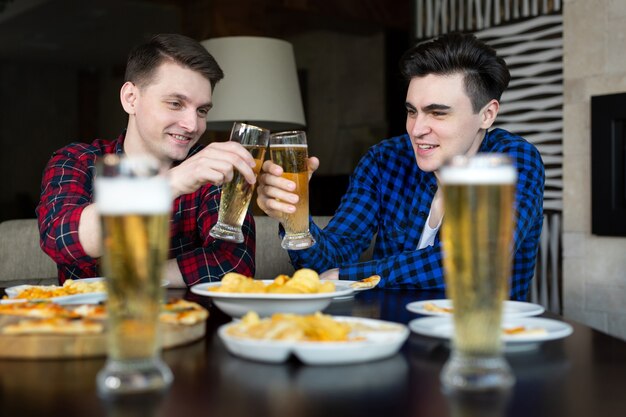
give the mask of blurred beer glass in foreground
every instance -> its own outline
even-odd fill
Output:
[[[270,155],[273,162],[282,167],[283,171],[282,177],[293,181],[296,185],[294,192],[298,195],[299,199],[295,205],[296,209],[294,213],[283,213],[283,219],[282,223],[286,232],[281,244],[284,249],[295,250],[310,248],[316,242],[309,230],[309,196],[308,187],[309,181],[307,160],[308,156],[306,134],[302,131],[291,131],[272,134],[270,140]]]
[[[160,346],[158,326],[163,290],[161,286],[169,242],[169,220],[172,201],[169,183],[164,176],[159,175],[159,162],[149,157],[126,157],[107,154],[99,163],[95,181],[95,202],[101,218],[103,246],[101,264],[103,275],[107,278],[108,346],[108,357],[105,367],[98,373],[97,382],[99,393],[103,396],[113,396],[162,390],[169,386],[173,378],[171,371],[160,358]]]
[[[501,322],[503,301],[508,297],[515,217],[514,210],[515,186],[517,178],[517,171],[506,155],[494,154],[480,154],[473,157],[458,156],[440,170],[440,179],[443,185],[445,220],[442,225],[442,240],[445,255],[443,259],[447,294],[453,302],[454,335],[451,356],[442,371],[441,379],[445,388],[455,390],[486,391],[510,388],[514,383],[514,377],[501,352]]]
[[[255,185],[247,182],[241,173],[235,170],[232,180],[222,186],[218,220],[209,233],[214,238],[240,243],[244,242],[244,237],[241,228],[252,197]],[[236,122],[231,131],[230,140],[239,143],[250,152],[256,162],[254,173],[258,176],[263,162],[270,135],[269,130],[242,123]]]

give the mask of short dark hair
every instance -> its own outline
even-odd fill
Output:
[[[208,79],[213,90],[218,81],[224,77],[223,72],[214,58],[200,43],[193,39],[179,34],[159,34],[152,37],[149,41],[134,48],[130,53],[128,57],[125,75],[125,81],[132,82],[140,87],[145,85],[151,81],[157,68],[167,59],[185,67],[198,72]]]
[[[504,60],[496,54],[494,49],[478,39],[472,34],[466,34],[454,32],[418,44],[406,51],[400,61],[400,71],[408,83],[413,77],[422,77],[430,74],[443,75],[450,75],[461,72],[464,76],[464,83],[466,92],[472,103],[473,111],[477,112],[492,99],[500,100],[502,93],[506,88],[510,80],[510,73]]]

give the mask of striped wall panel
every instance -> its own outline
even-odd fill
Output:
[[[520,135],[534,144],[541,153],[545,168],[546,178],[544,197],[544,223],[537,260],[536,273],[532,283],[530,299],[557,313],[561,313],[561,284],[562,280],[561,233],[563,182],[563,63],[563,24],[561,13],[534,17],[526,20],[476,31],[476,36],[495,48],[508,64],[511,74],[511,81],[501,100],[501,108],[495,125]]]
[[[415,4],[415,26],[415,39],[422,39],[453,31],[476,31],[510,22],[537,16],[560,12],[562,7],[562,0],[414,0]]]
[[[495,48],[507,63],[511,72],[512,80],[501,101],[501,109],[495,125],[520,135],[536,145],[542,155],[546,171],[546,190],[544,196],[544,208],[548,210],[561,211],[563,186],[562,173],[563,156],[562,147],[563,121],[563,86],[562,63],[563,54],[562,33],[562,16],[558,14],[537,17],[517,23],[512,23],[475,32],[476,36]]]

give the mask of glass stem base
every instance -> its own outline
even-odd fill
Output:
[[[280,246],[284,249],[293,250],[299,250],[306,249],[314,245],[316,242],[315,240],[308,230],[303,233],[290,234],[286,234],[283,239]]]
[[[511,369],[505,359],[501,356],[471,356],[453,351],[450,358],[442,370],[440,377],[444,389],[450,392],[459,391],[469,391],[480,392],[508,390],[515,384],[515,378]]]
[[[214,238],[237,243],[241,243],[245,240],[240,226],[233,226],[223,223],[218,220],[218,221],[211,229],[209,233]]]
[[[110,359],[106,362],[105,366],[98,374],[96,379],[99,396],[106,398],[134,394],[138,394],[164,391],[170,386],[173,380],[173,374],[167,365],[160,358],[150,358],[152,359],[120,361]]]

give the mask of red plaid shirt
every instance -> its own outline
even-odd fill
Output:
[[[95,140],[92,144],[74,143],[54,152],[43,173],[41,197],[37,210],[41,247],[57,264],[60,284],[69,278],[74,279],[93,277],[101,275],[98,271],[98,260],[87,255],[79,241],[78,234],[79,221],[83,209],[93,201],[93,189],[94,167],[96,158],[109,153],[123,154],[124,133],[116,140]],[[253,216],[248,212],[243,225],[244,243],[236,244],[214,239],[209,236],[209,230],[217,221],[220,199],[220,188],[209,183],[193,193],[180,196],[173,203],[170,233],[171,240],[169,258],[176,258],[186,285],[219,280],[226,272],[233,271],[249,276],[255,276],[255,230]],[[203,148],[197,144],[189,153],[189,157]]]

